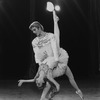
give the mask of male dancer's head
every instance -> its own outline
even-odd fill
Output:
[[[42,25],[37,21],[35,21],[32,23],[31,24],[29,27],[30,30],[39,37],[43,35],[44,33],[44,29]]]

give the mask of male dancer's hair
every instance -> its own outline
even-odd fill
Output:
[[[29,27],[29,28],[32,32],[32,28],[35,27],[39,29],[40,27],[43,32],[44,28],[38,21],[35,21],[31,23]]]

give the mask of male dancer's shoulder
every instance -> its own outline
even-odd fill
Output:
[[[48,33],[48,38],[52,39],[53,38],[55,37],[53,33]]]
[[[32,40],[32,45],[35,46],[37,45],[38,41],[37,42],[37,37]]]

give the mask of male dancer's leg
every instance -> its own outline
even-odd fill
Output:
[[[60,90],[60,85],[55,81],[53,77],[53,73],[52,69],[49,69],[47,75],[47,79],[50,81],[56,86],[57,92]]]
[[[37,80],[38,80],[39,83],[43,82],[40,80],[45,80],[45,82],[50,82],[48,83],[47,84],[47,85],[44,90],[43,94],[41,98],[44,98],[47,94],[47,93],[52,85],[52,91],[51,89],[50,94],[48,98],[49,99],[50,99],[54,97],[54,95],[56,95],[60,89],[60,85],[55,81],[52,74],[54,74],[52,72],[54,71],[48,67],[49,66],[45,64],[42,66],[41,67],[42,70],[38,73],[40,74]],[[52,65],[53,65],[53,64],[52,63]],[[42,67],[43,67],[43,68],[42,69]],[[45,71],[42,71],[43,70]],[[44,74],[43,75],[43,73],[44,73]],[[49,87],[49,85],[50,85],[50,86]],[[44,95],[45,95],[45,96],[44,97]]]
[[[49,92],[48,93],[48,99],[51,100],[52,100],[53,97],[58,94],[57,89],[56,91],[56,86],[50,82],[51,86],[51,88]]]
[[[39,100],[48,100],[46,97],[51,87],[52,86],[48,83],[50,82],[46,82],[46,86],[43,91],[41,97],[41,99]]]
[[[57,93],[60,89],[60,85],[54,80],[52,73],[53,75],[52,71],[54,71],[52,69],[47,66],[49,65],[43,64],[43,66],[41,66],[41,69],[43,70],[39,71],[39,76],[36,80],[36,82],[41,88],[42,83],[44,83],[44,81],[45,77],[56,86],[57,90]],[[52,63],[52,65],[53,65],[53,64]],[[45,72],[45,70],[46,70],[46,71]]]

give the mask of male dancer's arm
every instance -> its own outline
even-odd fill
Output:
[[[37,54],[39,50],[39,49],[35,42],[37,41],[33,40],[32,42],[33,50],[35,55],[34,56],[36,64],[37,62],[40,66],[41,62],[37,57]]]

